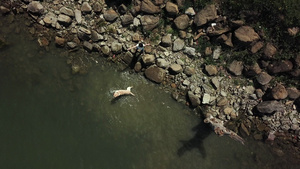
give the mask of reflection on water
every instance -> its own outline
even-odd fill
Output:
[[[236,168],[286,168],[287,164],[272,155],[266,146],[249,140],[244,146],[227,137],[219,137],[212,133],[210,128],[192,115],[191,110],[173,101],[168,94],[158,89],[158,86],[145,80],[140,75],[117,71],[112,65],[95,64],[87,75],[71,75],[71,71],[65,61],[69,54],[52,46],[48,52],[38,47],[36,41],[30,41],[26,34],[16,34],[11,23],[9,30],[0,28],[1,34],[5,34],[10,47],[0,49],[0,152],[0,168],[69,168],[150,169],[178,169],[187,168],[191,169]],[[133,86],[132,92],[137,96],[128,96],[112,101],[112,94],[114,90],[127,88],[129,86]],[[101,64],[101,58],[97,58]],[[2,17],[1,21],[6,21]]]

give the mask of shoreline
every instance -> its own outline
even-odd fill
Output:
[[[196,50],[199,38],[206,37],[211,38],[217,36],[226,39],[223,43],[228,46],[234,45],[230,37],[238,33],[229,31],[225,24],[221,29],[214,28],[213,24],[205,23],[194,32],[194,25],[200,25],[201,20],[195,21],[196,16],[200,13],[204,14],[209,12],[213,12],[217,9],[211,5],[205,11],[201,10],[196,12],[192,9],[184,14],[180,14],[176,4],[155,4],[147,0],[143,2],[150,2],[150,7],[142,7],[142,4],[138,4],[131,9],[127,9],[126,5],[120,5],[118,9],[109,8],[104,1],[91,2],[57,1],[51,3],[35,1],[31,2],[26,1],[7,7],[6,0],[0,4],[2,13],[6,15],[22,13],[29,16],[36,23],[31,26],[36,29],[31,33],[36,36],[39,45],[47,50],[47,46],[54,40],[56,46],[68,49],[70,51],[83,48],[89,53],[96,53],[107,58],[107,60],[121,65],[120,68],[128,67],[136,57],[134,51],[127,51],[127,49],[142,39],[152,45],[145,47],[145,54],[140,56],[140,60],[136,62],[132,68],[135,72],[140,73],[150,80],[161,85],[171,91],[173,98],[179,102],[185,104],[193,109],[197,108],[204,115],[209,114],[225,123],[227,128],[245,138],[249,137],[283,147],[293,150],[299,159],[299,149],[300,131],[299,127],[300,119],[295,100],[299,100],[299,96],[291,96],[283,84],[278,83],[271,86],[270,82],[274,77],[256,65],[249,68],[249,72],[254,73],[256,78],[249,79],[242,77],[245,67],[243,62],[235,60],[230,63],[215,65],[204,59],[211,56],[214,60],[220,61],[224,47],[220,45],[213,48],[208,46],[200,51]],[[88,72],[89,66],[75,59],[69,61],[73,74],[84,74]],[[251,32],[250,39],[261,43],[259,36],[253,28],[241,23],[235,31],[241,28],[243,33]],[[161,8],[171,8],[167,12],[174,17],[170,20],[175,23],[175,29],[173,24],[166,24],[161,13]],[[212,22],[224,18],[217,15],[210,21]],[[298,89],[290,89],[292,94],[299,93]],[[55,30],[55,37],[46,30]],[[271,95],[272,99],[265,97]],[[253,46],[248,47],[254,50]],[[133,8],[136,13],[132,12]]]

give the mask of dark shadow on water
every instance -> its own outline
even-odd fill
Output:
[[[180,141],[183,145],[177,150],[177,154],[180,158],[185,153],[188,151],[190,151],[195,148],[198,149],[201,154],[203,158],[206,158],[206,153],[205,148],[203,144],[203,140],[207,137],[208,137],[212,130],[209,124],[205,123],[202,120],[202,122],[193,128],[192,127],[192,131],[195,131],[196,133],[192,139],[186,141],[182,140]]]

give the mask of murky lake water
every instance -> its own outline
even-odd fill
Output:
[[[147,81],[139,75],[125,71],[121,72],[116,70],[113,65],[106,64],[102,66],[95,63],[87,75],[72,75],[70,67],[65,63],[69,53],[50,45],[50,50],[46,51],[39,47],[36,40],[30,40],[26,26],[18,19],[8,26],[2,24],[7,22],[7,18],[0,17],[1,26],[0,33],[5,36],[10,46],[0,49],[0,168],[7,169],[32,169],[36,168],[41,169],[91,168],[106,169],[187,169],[244,168],[286,168],[288,164],[271,154],[266,145],[248,140],[244,146],[228,137],[219,137],[212,133],[210,128],[201,122],[202,120],[195,117],[190,109],[174,101],[169,94],[160,90],[157,85]],[[125,97],[112,101],[112,92],[117,89],[124,89],[129,86],[133,86],[132,92],[137,95]],[[26,28],[20,33],[15,33],[16,26]]]

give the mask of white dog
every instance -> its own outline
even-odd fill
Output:
[[[114,98],[116,98],[123,95],[130,95],[135,96],[131,91],[132,86],[129,87],[128,86],[126,90],[116,90],[113,95]]]

